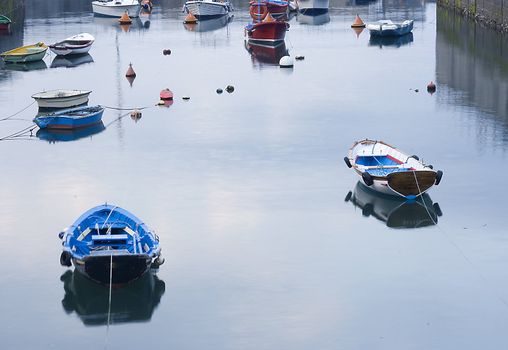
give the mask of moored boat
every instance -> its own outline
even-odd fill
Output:
[[[275,43],[280,41],[284,41],[285,35],[289,27],[289,23],[280,21],[265,21],[261,22],[255,23],[250,24],[245,27],[245,31],[247,36],[250,41],[253,41],[269,43]]]
[[[109,285],[123,285],[141,277],[151,268],[156,268],[163,263],[158,237],[139,219],[131,213],[119,207],[105,204],[90,209],[83,214],[68,228],[61,232],[59,236],[63,242],[63,251],[59,260],[63,266],[75,266],[76,270],[98,283]]]
[[[371,36],[401,36],[407,34],[411,32],[413,28],[413,20],[406,20],[402,22],[393,22],[390,20],[381,20],[374,23],[370,23],[365,26],[369,31]]]
[[[0,31],[7,30],[9,30],[11,22],[10,18],[4,15],[0,15]]]
[[[92,2],[92,8],[94,15],[100,16],[111,17],[116,17],[120,18],[125,12],[132,18],[139,17],[141,6],[138,0],[97,0]]]
[[[45,55],[48,48],[44,43],[40,42],[39,43],[31,45],[22,46],[2,53],[0,55],[4,60],[5,62],[12,63],[22,63],[38,61],[43,59]]]
[[[301,13],[309,15],[315,15],[322,14],[328,11],[329,7],[329,0],[297,0],[298,11]]]
[[[434,185],[438,185],[442,179],[443,172],[434,170],[432,165],[424,164],[416,155],[410,156],[391,146],[382,141],[377,141],[366,139],[354,143],[344,160],[347,166],[354,169],[362,178],[363,182],[368,186],[377,191],[382,193],[399,196],[409,199],[413,199],[421,195],[430,189]]]
[[[199,20],[202,19],[209,19],[224,16],[233,11],[233,6],[229,1],[209,0],[193,0],[185,2],[184,6],[184,10],[186,13],[190,13]]]
[[[253,0],[249,3],[251,7],[255,7],[259,5],[263,5],[266,6],[268,13],[269,13],[275,18],[279,18],[284,16],[287,15],[288,9],[288,0]]]
[[[31,96],[37,101],[39,108],[67,108],[84,104],[88,102],[88,98],[91,91],[89,90],[53,90],[40,92]]]
[[[84,54],[88,53],[95,39],[91,34],[87,33],[81,33],[70,37],[60,42],[58,42],[49,46],[50,50],[58,56],[63,56]]]
[[[104,108],[100,106],[91,106],[89,107],[81,107],[50,113],[46,115],[40,115],[34,118],[34,122],[42,129],[46,128],[51,129],[75,129],[84,127],[101,122],[103,111],[104,113]]]

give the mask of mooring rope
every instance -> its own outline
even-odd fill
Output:
[[[109,339],[109,329],[111,318],[111,312],[112,292],[112,280],[113,272],[112,265],[113,255],[111,252],[110,259],[110,264],[109,285],[108,306],[107,326],[106,335],[105,349],[109,348],[108,347]]]
[[[130,111],[135,110],[142,110],[152,107],[150,106],[141,107],[127,108],[122,108],[118,107],[106,106],[103,105],[101,106],[107,109],[118,110],[122,111],[126,110]]]
[[[36,101],[34,101],[31,103],[30,104],[19,111],[7,117],[1,118],[0,117],[0,121],[3,121],[8,120],[15,116],[24,111],[33,105]]]
[[[10,140],[14,140],[15,139],[18,137],[27,136],[27,133],[32,133],[32,132],[37,126],[34,124],[33,124],[29,126],[11,134],[0,138],[0,141]]]

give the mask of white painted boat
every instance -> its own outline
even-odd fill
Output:
[[[390,20],[381,20],[374,23],[370,23],[365,26],[369,31],[371,36],[401,36],[407,34],[411,32],[413,28],[413,20],[406,20],[402,22],[394,22]]]
[[[60,42],[58,42],[49,46],[50,50],[58,56],[78,55],[88,53],[95,39],[91,34],[87,33],[81,33],[70,37]]]
[[[139,17],[141,6],[138,0],[98,0],[92,2],[92,8],[94,15],[110,17],[121,17],[126,11],[131,18]]]
[[[233,6],[229,1],[209,0],[193,0],[191,1],[187,1],[184,6],[184,11],[193,15],[198,19],[206,19],[223,16],[233,11]]]
[[[31,96],[37,101],[39,108],[67,108],[84,104],[88,102],[88,98],[91,91],[87,90],[52,90],[48,91],[44,91],[35,94]]]
[[[432,165],[425,164],[415,155],[410,156],[392,146],[389,145],[382,141],[377,141],[366,139],[354,143],[344,160],[347,166],[354,169],[361,177],[364,183],[371,188],[381,193],[403,197],[409,199],[413,199],[421,195],[430,189],[434,185],[438,185],[442,179],[443,172],[434,170]]]
[[[305,14],[316,14],[323,13],[329,9],[329,0],[295,0],[297,1],[298,11]]]
[[[299,13],[297,16],[297,21],[302,24],[311,25],[321,25],[330,22],[330,18],[329,11],[325,11],[327,12],[317,14],[309,15],[310,14]]]

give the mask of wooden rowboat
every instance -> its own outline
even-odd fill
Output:
[[[31,45],[21,47],[8,51],[4,52],[0,55],[4,60],[6,62],[22,63],[42,60],[44,57],[48,48],[44,43],[40,42],[39,43]]]
[[[85,54],[89,51],[95,39],[91,34],[87,33],[81,33],[70,37],[60,42],[50,45],[49,48],[58,56],[76,55]]]
[[[363,182],[374,190],[382,193],[399,196],[409,199],[413,199],[421,195],[430,189],[434,185],[438,185],[442,179],[443,172],[434,170],[432,166],[425,164],[415,155],[410,156],[402,152],[394,147],[383,142],[365,139],[354,143],[344,160],[347,166],[354,169],[362,178]]]

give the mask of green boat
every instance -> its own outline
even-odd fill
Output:
[[[8,30],[10,25],[12,21],[6,16],[2,15],[0,15],[0,30]]]
[[[6,62],[22,63],[38,61],[43,59],[45,55],[48,48],[44,43],[40,42],[39,43],[25,46],[1,53],[0,55],[4,60]]]

